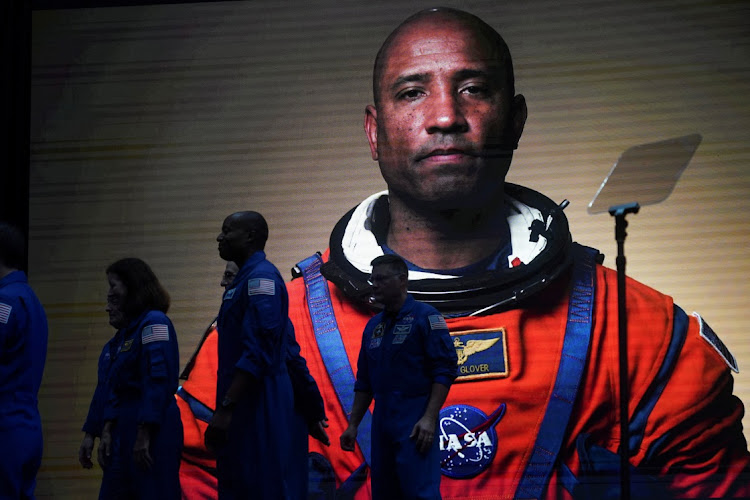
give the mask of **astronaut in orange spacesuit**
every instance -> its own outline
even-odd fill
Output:
[[[353,397],[354,373],[363,329],[374,311],[367,279],[373,258],[390,252],[402,256],[409,266],[409,293],[439,310],[445,318],[458,356],[458,375],[438,419],[442,498],[618,498],[619,413],[616,272],[602,266],[599,253],[573,242],[561,207],[536,191],[504,182],[526,121],[525,97],[515,93],[512,63],[507,45],[495,30],[471,14],[444,8],[421,11],[406,20],[388,37],[377,56],[374,71],[374,104],[366,108],[365,129],[373,159],[378,162],[389,191],[372,195],[341,218],[332,231],[329,250],[299,262],[299,275],[289,283],[289,314],[312,376],[318,381],[334,438],[346,430]],[[630,401],[628,446],[633,497],[750,497],[750,457],[741,427],[743,404],[731,393],[736,360],[699,314],[686,315],[669,297],[631,279],[627,286]],[[370,498],[368,414],[360,424],[356,454],[310,442],[311,498]],[[182,416],[186,430],[193,416]]]

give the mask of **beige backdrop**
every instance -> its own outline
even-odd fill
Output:
[[[362,127],[363,109],[371,100],[371,64],[380,43],[398,22],[428,2],[319,1],[262,1],[34,12],[33,41],[30,275],[32,283],[45,305],[51,322],[48,361],[40,397],[45,436],[45,453],[38,486],[39,498],[95,498],[100,470],[85,471],[76,463],[80,431],[94,387],[98,352],[112,333],[103,310],[106,291],[104,267],[117,258],[134,254],[150,263],[173,297],[170,315],[178,330],[183,365],[218,308],[222,268],[214,242],[224,216],[239,209],[258,209],[270,222],[269,258],[285,273],[296,261],[326,247],[331,226],[348,209],[384,185],[368,151]],[[750,368],[748,259],[745,255],[750,241],[750,102],[748,2],[686,0],[636,1],[598,0],[540,0],[524,1],[440,1],[478,14],[505,35],[516,61],[517,89],[528,97],[529,119],[508,180],[536,188],[557,201],[571,200],[567,212],[575,240],[601,249],[614,267],[614,223],[608,215],[587,216],[585,208],[617,156],[628,146],[695,132],[703,134],[703,143],[669,200],[631,217],[627,247],[629,275],[672,295],[688,313],[696,309],[706,318],[737,357],[742,368]],[[750,403],[750,377],[744,371],[736,377],[736,393]]]

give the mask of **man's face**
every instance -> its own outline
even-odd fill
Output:
[[[125,286],[118,276],[112,273],[108,273],[107,277],[109,285],[106,310],[109,315],[109,322],[111,326],[118,329],[126,327],[128,322],[124,309],[126,299],[127,291]]]
[[[226,265],[225,270],[222,276],[222,281],[221,279],[220,285],[226,289],[228,289],[232,284],[236,276],[239,271],[238,266],[234,262],[230,261]]]
[[[525,109],[522,96],[514,100],[504,69],[490,49],[468,28],[450,20],[424,20],[404,29],[393,43],[384,58],[377,109],[371,106],[367,108],[365,126],[373,158],[379,161],[382,174],[392,195],[437,209],[449,209],[483,205],[502,190],[504,179],[510,164],[510,154],[523,129],[523,118],[518,119],[517,108],[522,107],[525,119]]]
[[[379,265],[373,267],[371,275],[368,281],[372,287],[372,296],[375,302],[386,306],[398,302],[402,293],[401,288],[406,282],[406,277],[399,275],[397,271],[388,265]]]
[[[217,237],[218,247],[219,253],[221,258],[228,261],[236,261],[241,259],[248,243],[248,232],[239,221],[239,218],[235,215],[230,215],[224,220],[221,231]]]

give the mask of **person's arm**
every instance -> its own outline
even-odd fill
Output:
[[[168,406],[168,402],[173,396],[178,378],[178,354],[176,333],[171,322],[165,315],[155,317],[146,324],[139,333],[141,337],[140,374],[142,385],[141,399],[137,417],[137,432],[132,452],[135,463],[140,467],[147,470],[151,468],[154,460],[150,454],[150,440],[163,418],[164,409]]]
[[[639,404],[631,425],[631,442],[639,439],[640,445],[633,459],[638,468],[649,473],[669,479],[670,494],[682,498],[720,498],[750,497],[750,455],[742,430],[743,404],[732,392],[734,383],[729,366],[735,367],[730,353],[706,323],[694,316],[688,316],[675,306],[671,334],[664,339],[669,346],[661,363],[665,376],[654,378]],[[631,358],[631,370],[638,376],[642,373],[650,373],[646,368],[654,363],[635,363]],[[646,310],[649,318],[656,317],[652,304],[644,304],[641,309]],[[629,310],[637,304],[628,295]],[[650,338],[661,338],[653,333]],[[635,426],[639,422],[644,422],[643,426]]]
[[[373,398],[373,392],[369,374],[369,365],[366,347],[367,340],[369,337],[368,333],[372,320],[366,326],[363,334],[362,341],[358,358],[356,379],[354,389],[354,400],[348,426],[342,434],[340,438],[340,444],[342,449],[346,451],[354,451],[359,426],[366,413]]]
[[[225,444],[235,405],[246,397],[248,393],[252,392],[277,357],[278,336],[284,335],[286,319],[282,313],[286,292],[282,281],[277,281],[268,277],[259,277],[250,279],[238,288],[244,309],[241,326],[242,343],[243,351],[235,365],[235,371],[229,388],[221,397],[204,437],[206,447],[214,452]]]
[[[287,347],[288,357],[286,363],[294,393],[295,408],[299,414],[303,416],[307,425],[309,434],[314,438],[326,446],[331,445],[326,429],[328,425],[323,400],[316,382],[310,373],[305,359],[301,356],[300,347],[296,339],[292,323],[288,320],[286,329],[287,337]]]
[[[106,343],[103,349],[98,362],[97,377],[97,383],[82,430],[85,434],[83,439],[79,448],[79,462],[84,468],[89,469],[93,467],[93,463],[91,459],[96,438],[101,436],[104,425],[103,410],[108,397],[106,393],[104,381],[106,375],[104,371],[105,354],[109,349],[109,343]]]
[[[427,452],[430,448],[434,439],[434,434],[437,427],[437,420],[441,409],[446,399],[450,388],[440,383],[433,383],[426,410],[423,415],[414,426],[409,437],[416,440],[416,445],[419,452],[423,453]]]
[[[355,391],[354,401],[348,427],[342,434],[340,438],[340,444],[342,449],[346,451],[354,451],[359,426],[373,398],[372,392],[359,391]]]
[[[214,412],[210,422],[205,432],[204,437],[206,448],[215,453],[219,449],[227,443],[228,435],[228,430],[231,423],[234,408],[239,400],[240,400],[257,385],[258,381],[253,375],[240,369],[236,369],[230,386]]]
[[[112,449],[112,442],[111,429],[114,421],[109,420],[104,423],[101,434],[99,446],[97,450],[97,457],[99,465],[104,469],[109,466]]]
[[[424,453],[428,451],[432,445],[437,425],[439,413],[448,395],[450,386],[455,378],[457,370],[457,356],[444,318],[435,310],[432,315],[428,316],[428,323],[425,327],[424,343],[426,356],[433,382],[430,394],[425,412],[413,427],[410,438],[416,440],[416,445],[419,452]]]

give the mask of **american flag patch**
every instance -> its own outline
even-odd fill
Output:
[[[739,368],[736,359],[726,346],[718,336],[697,312],[693,312],[693,316],[698,319],[700,326],[700,336],[708,342],[734,372],[739,373]]]
[[[257,278],[248,280],[248,296],[259,295],[263,294],[266,295],[275,295],[275,285],[273,280],[264,278]]]
[[[444,318],[442,315],[431,315],[427,318],[429,318],[430,326],[432,330],[439,329],[446,329],[448,328]]]
[[[157,341],[169,341],[169,330],[167,324],[155,324],[145,327],[142,331],[142,344],[145,344]]]
[[[2,323],[7,324],[12,310],[12,306],[9,305],[4,303],[0,303],[0,323]]]

